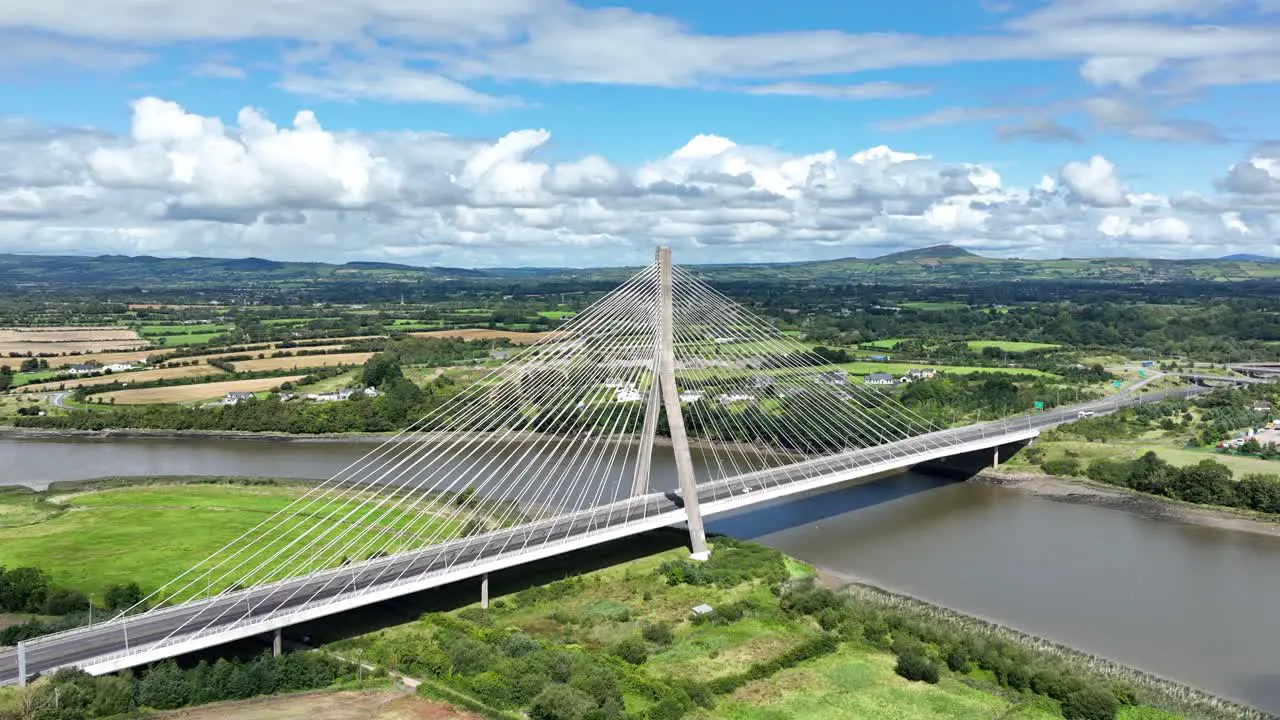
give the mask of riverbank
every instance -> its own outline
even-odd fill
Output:
[[[927,622],[937,622],[961,632],[1016,645],[1030,652],[1058,659],[1079,672],[1098,679],[1123,683],[1138,689],[1145,701],[1165,709],[1173,709],[1185,717],[1270,719],[1279,717],[1236,700],[1220,697],[1189,685],[1017,629],[995,620],[950,609],[903,592],[883,588],[855,575],[823,567],[815,567],[816,577],[822,586],[863,602],[890,608]]]
[[[1280,537],[1280,517],[1225,507],[1199,505],[1174,499],[1146,494],[1130,489],[1103,484],[1081,477],[1061,477],[1021,470],[1015,471],[988,469],[969,479],[970,483],[1000,486],[1063,502],[1119,509],[1156,520],[1172,521],[1232,531]]]

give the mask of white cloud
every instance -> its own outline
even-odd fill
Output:
[[[1083,78],[1095,86],[1100,87],[1111,85],[1117,85],[1128,88],[1136,87],[1143,78],[1158,68],[1161,62],[1159,58],[1145,57],[1124,57],[1097,57],[1088,59],[1080,68],[1080,73]]]
[[[333,260],[370,259],[459,265],[608,264],[644,261],[657,241],[678,247],[683,262],[738,261],[878,254],[900,248],[953,242],[979,252],[1037,257],[1107,253],[1178,256],[1209,254],[1214,242],[1241,251],[1274,252],[1267,239],[1280,229],[1280,197],[1266,192],[1232,192],[1205,197],[1185,194],[1169,197],[1122,186],[1113,163],[1100,156],[1054,168],[1032,187],[1011,186],[994,168],[982,163],[949,162],[890,146],[791,153],[704,133],[646,163],[626,166],[601,155],[551,158],[552,135],[544,129],[518,129],[489,141],[424,132],[337,132],[325,129],[311,112],[298,112],[290,127],[278,127],[257,110],[246,108],[231,122],[197,114],[158,97],[135,101],[129,134],[39,127],[28,122],[0,121],[0,251],[103,252],[297,258]],[[1246,162],[1270,176],[1277,160],[1262,146]]]
[[[1075,161],[1068,162],[1061,170],[1060,177],[1062,184],[1072,196],[1087,204],[1098,207],[1116,207],[1130,204],[1125,189],[1114,173],[1115,165],[1103,157],[1095,154],[1087,162]]]

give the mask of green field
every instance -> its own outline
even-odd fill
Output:
[[[139,333],[145,336],[175,334],[204,334],[225,332],[234,329],[235,325],[227,324],[210,324],[195,324],[143,325],[136,328]]]
[[[882,339],[863,343],[863,346],[871,348],[890,350],[894,349],[900,344],[913,338],[896,338],[894,339]]]
[[[273,326],[294,325],[309,323],[315,320],[325,319],[323,318],[273,318],[260,321],[263,325]]]
[[[1221,453],[1211,448],[1189,448],[1181,446],[1175,441],[1159,437],[1160,433],[1151,433],[1151,438],[1093,443],[1082,440],[1061,440],[1037,441],[1043,448],[1047,459],[1061,459],[1072,453],[1079,458],[1083,468],[1091,461],[1100,458],[1133,459],[1149,451],[1153,451],[1165,461],[1178,466],[1192,465],[1206,459],[1212,459],[1230,468],[1236,478],[1252,473],[1269,474],[1280,474],[1280,461]],[[1015,456],[1015,462],[1026,465],[1019,456]]]
[[[204,333],[193,333],[180,335],[162,336],[158,336],[151,338],[156,345],[160,347],[173,347],[194,345],[206,343],[223,334],[220,332],[206,332]]]
[[[573,317],[577,314],[575,311],[551,310],[553,311],[541,311],[536,314],[542,317],[555,320],[561,320]]]
[[[889,362],[853,362],[842,364],[837,366],[855,375],[862,375],[879,372],[891,373],[899,376],[914,368],[923,368],[928,367],[944,373],[962,374],[977,373],[1004,373],[1028,377],[1043,377],[1050,378],[1058,376],[1042,371],[1029,368],[1019,368],[934,365],[919,363]]]
[[[45,380],[55,377],[59,371],[51,369],[49,370],[43,370],[35,372],[21,372],[13,374],[13,385],[16,386]]]
[[[308,487],[300,485],[248,485],[228,483],[139,485],[50,498],[48,503],[31,493],[0,493],[0,566],[36,566],[48,572],[56,584],[88,592],[100,592],[109,584],[136,581],[148,592],[157,588],[302,496]],[[317,520],[333,513],[346,518],[353,529],[361,518],[378,519],[382,514],[353,502],[318,505],[307,512]],[[454,536],[462,523],[439,518],[425,511],[388,525]],[[281,539],[301,537],[307,526],[301,524],[283,529]],[[352,532],[350,538],[360,537],[361,530]]]
[[[427,688],[446,686],[454,693],[475,697],[464,677],[414,671],[415,658],[434,656],[436,644],[464,627],[474,628],[472,637],[505,636],[517,630],[539,641],[545,649],[588,653],[591,658],[603,657],[619,643],[642,637],[641,628],[661,623],[671,628],[670,642],[645,639],[647,658],[642,664],[608,663],[617,677],[627,717],[649,717],[656,705],[647,684],[671,685],[674,679],[706,683],[747,673],[823,636],[824,632],[812,616],[785,612],[768,581],[748,579],[713,585],[669,584],[658,571],[663,564],[684,559],[688,551],[677,547],[543,586],[495,598],[486,612],[473,605],[450,613],[447,621],[428,615],[418,621],[335,643],[331,648],[344,654],[359,652],[367,662],[382,664],[425,680]],[[990,672],[973,667],[963,673],[943,669],[936,685],[908,681],[896,674],[894,653],[866,641],[860,632],[843,636],[833,653],[806,660],[788,669],[766,673],[715,699],[713,707],[696,709],[684,717],[701,720],[823,720],[830,718],[973,720],[999,718],[1031,720],[1062,718],[1056,702],[1041,696],[999,690]],[[720,610],[734,604],[751,609],[734,619],[701,623],[692,621],[690,607],[704,603]],[[1167,720],[1177,717],[1147,708],[1127,708],[1120,720]],[[790,559],[782,559],[785,567],[769,570],[796,579],[812,575],[814,569]],[[486,686],[498,681],[509,662],[497,657],[480,677],[492,676]],[[724,539],[712,553],[741,552]],[[657,544],[653,535],[636,541]]]
[[[961,302],[944,302],[914,301],[900,303],[900,307],[916,310],[934,311],[955,310],[963,310],[969,307],[968,304]]]
[[[1054,349],[1061,347],[1060,345],[1043,343],[1012,341],[986,340],[975,340],[966,343],[970,350],[980,351],[986,348],[994,348],[1008,352],[1024,352],[1033,350]]]

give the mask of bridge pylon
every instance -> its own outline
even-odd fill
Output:
[[[709,557],[703,521],[699,507],[698,490],[675,377],[675,349],[673,307],[673,276],[670,247],[662,246],[656,250],[656,260],[659,270],[659,335],[657,345],[657,382],[668,422],[680,490],[690,536],[691,558],[703,561]],[[652,448],[657,416],[647,412],[643,441],[645,447]]]

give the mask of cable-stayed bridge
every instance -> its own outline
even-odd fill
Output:
[[[693,558],[708,557],[702,518],[959,455],[985,453],[998,463],[1000,446],[1029,441],[1043,427],[1072,419],[1077,408],[955,429],[941,430],[877,387],[850,376],[671,262],[665,247],[654,262],[540,342],[514,356],[420,420],[146,597],[137,607],[90,626],[30,640],[0,654],[0,683],[20,682],[60,667],[76,666],[99,675],[265,633],[281,628],[469,578],[482,578],[487,593],[487,573],[671,525],[687,524]],[[674,457],[675,483],[652,471],[656,444]]]

